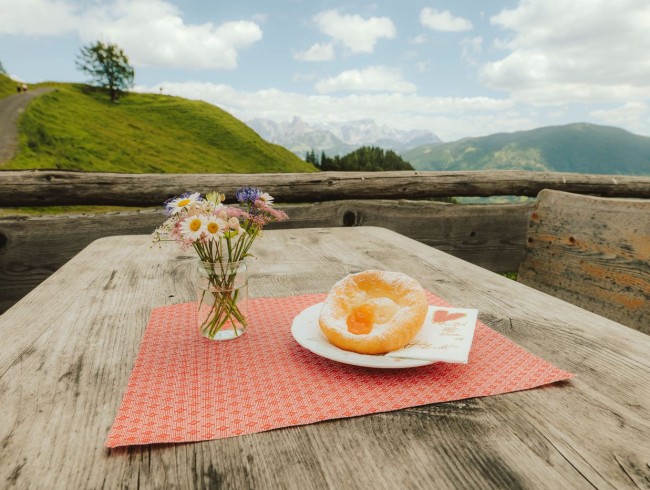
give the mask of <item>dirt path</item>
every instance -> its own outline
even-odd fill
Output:
[[[0,99],[0,164],[10,160],[15,154],[18,143],[18,132],[17,123],[19,115],[23,112],[29,102],[36,96],[52,90],[52,88],[42,87],[26,92],[22,92]]]

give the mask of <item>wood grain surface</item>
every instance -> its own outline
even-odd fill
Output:
[[[491,270],[499,272],[513,272],[517,270],[524,248],[525,233],[532,204],[458,205],[427,201],[355,200],[344,200],[277,206],[289,214],[291,220],[270,226],[277,228],[333,227],[368,225],[388,228]],[[98,214],[0,218],[0,314],[7,309],[95,239],[113,235],[149,234],[164,221],[161,208],[133,211]]]
[[[531,216],[523,260],[519,268],[518,281],[631,327],[650,334],[650,200],[597,198],[544,189],[539,195]]]
[[[155,206],[168,198],[189,190],[205,193],[217,189],[231,198],[242,183],[260,187],[278,198],[279,202],[311,202],[347,199],[425,199],[434,197],[487,196],[512,195],[534,197],[543,188],[616,197],[650,197],[650,176],[596,175],[571,173],[514,171],[447,171],[328,172],[272,174],[127,174],[76,172],[49,170],[32,170],[28,171],[0,171],[0,206],[90,205],[99,204],[126,206]]]
[[[152,307],[191,300],[191,255],[181,254],[173,244],[151,249],[148,236],[118,236],[100,239],[90,245],[0,317],[0,395],[3,409],[0,419],[0,480],[2,488],[226,488],[230,489],[561,488],[648,488],[650,484],[650,389],[650,337],[386,229],[363,227],[271,230],[255,245],[251,294],[258,297],[325,292],[345,274],[371,268],[399,270],[419,280],[422,285],[454,305],[479,308],[481,320],[535,354],[577,375],[573,380],[526,391],[344,419],[195,444],[160,445],[107,450],[103,445],[122,397]]]

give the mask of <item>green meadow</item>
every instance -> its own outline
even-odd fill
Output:
[[[129,93],[116,103],[112,103],[103,91],[82,84],[46,83],[52,90],[34,99],[19,119],[20,140],[17,155],[11,160],[0,165],[0,169],[53,169],[102,172],[143,173],[221,173],[310,172],[317,169],[282,147],[264,141],[250,128],[226,112],[211,104],[166,95]],[[0,96],[15,94],[15,82],[0,75]]]
[[[16,92],[16,82],[5,76],[0,74],[0,98],[15,94]]]

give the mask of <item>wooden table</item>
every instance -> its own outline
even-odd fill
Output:
[[[345,274],[372,268],[396,269],[417,278],[423,286],[454,305],[479,308],[481,320],[527,349],[577,376],[573,380],[531,390],[326,422],[201,443],[108,449],[103,445],[125,389],[152,307],[192,300],[191,271],[194,257],[182,253],[172,244],[151,248],[148,236],[118,236],[95,241],[0,318],[0,409],[0,488],[298,488],[650,488],[650,337],[379,227],[268,231],[256,244],[251,294],[258,297],[325,292]]]

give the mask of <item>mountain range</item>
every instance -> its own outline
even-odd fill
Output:
[[[363,146],[374,146],[400,153],[422,145],[442,142],[435,134],[426,130],[401,130],[384,125],[380,125],[371,119],[363,119],[342,123],[329,123],[309,124],[296,115],[290,122],[278,122],[266,119],[255,119],[245,122],[262,137],[269,142],[281,145],[299,156],[304,157],[307,152],[313,151],[319,155],[323,152],[328,156],[345,155]]]
[[[365,119],[339,124],[310,124],[298,117],[289,122],[276,122],[264,119],[254,119],[246,123],[263,138],[282,146],[303,158],[307,152],[314,150],[318,156],[323,150],[328,156],[345,155],[362,146],[375,146],[396,151],[417,170],[520,170],[632,175],[650,175],[650,138],[634,134],[620,128],[583,123],[576,123],[558,126],[550,126],[529,130],[460,139],[452,142],[443,142],[432,132],[424,130],[405,131],[378,124],[374,120]]]
[[[620,128],[581,123],[553,126],[518,132],[495,134],[483,137],[461,139],[455,142],[423,145],[403,153],[402,157],[418,170],[485,170],[496,169],[569,172],[603,174],[650,175],[650,138],[633,134]]]
[[[213,105],[165,95],[131,93],[116,104],[110,103],[103,92],[84,85],[46,82],[29,87],[52,87],[50,91],[32,100],[22,113],[18,123],[19,139],[15,156],[0,164],[0,169],[54,168],[84,171],[202,173],[307,172],[318,170],[303,160],[307,151],[326,152],[328,156],[345,155],[362,146],[375,146],[396,151],[417,170],[482,170],[499,169],[633,175],[650,175],[650,138],[634,134],[619,128],[580,123],[472,138],[444,143],[430,131],[402,131],[378,124],[371,120],[359,120],[343,124],[309,124],[297,117],[287,124],[258,119],[245,124]],[[17,96],[14,81],[0,74],[0,104],[8,98]]]

